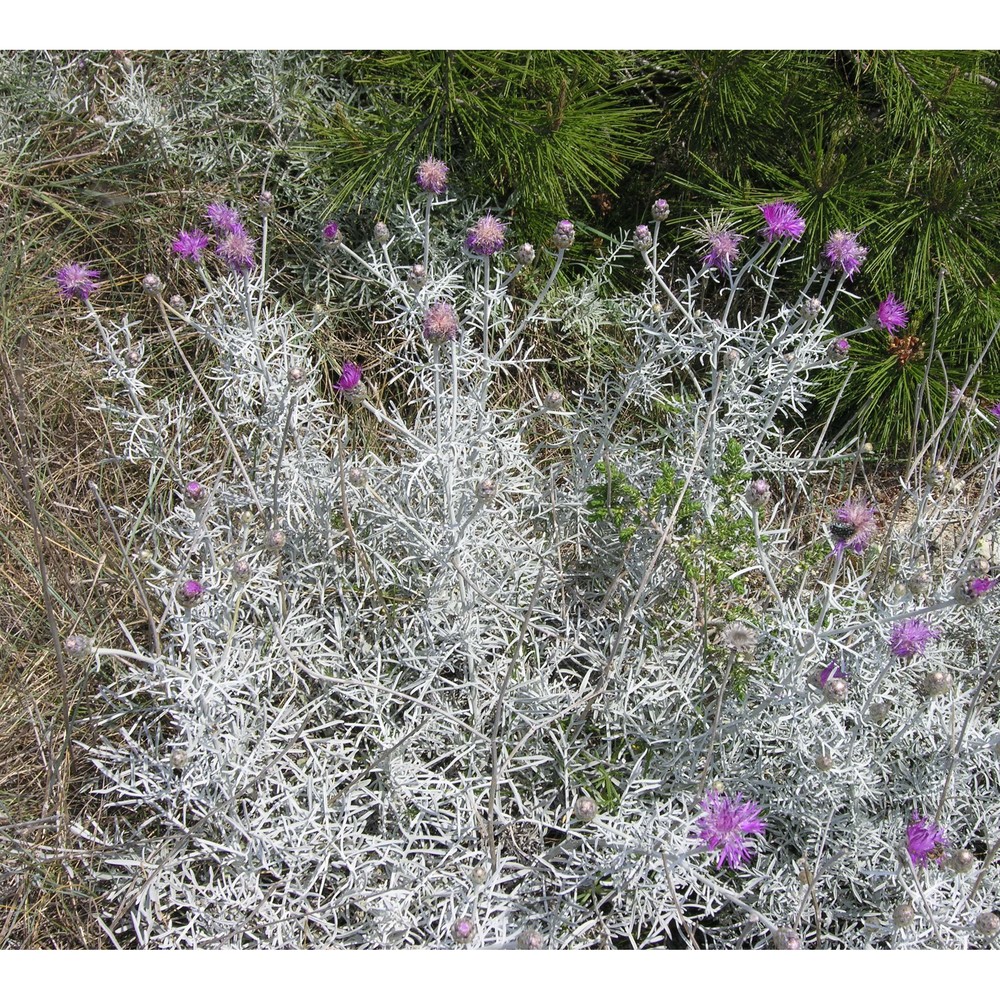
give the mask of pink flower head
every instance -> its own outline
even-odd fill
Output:
[[[979,577],[977,578],[971,578],[965,583],[964,590],[967,596],[973,600],[979,599],[991,590],[996,584],[996,580],[986,577]]]
[[[241,224],[240,214],[236,210],[223,203],[211,203],[206,210],[205,217],[218,235],[221,236],[228,233]]]
[[[349,361],[344,363],[340,380],[335,384],[334,388],[342,392],[349,394],[356,391],[361,383],[362,371],[361,367],[354,363]]]
[[[837,229],[832,232],[826,244],[823,254],[834,271],[840,270],[847,278],[852,278],[866,259],[868,254],[868,248],[860,245],[857,238],[859,234]]]
[[[180,256],[191,260],[197,263],[201,261],[201,255],[209,243],[209,237],[200,228],[188,231],[182,229],[171,245],[171,249]]]
[[[248,235],[242,225],[238,223],[226,233],[221,238],[215,249],[217,256],[225,262],[234,272],[247,273],[255,266],[255,240]]]
[[[447,187],[447,179],[449,168],[444,162],[433,157],[429,157],[419,164],[416,173],[416,182],[420,188],[429,193],[443,194]]]
[[[734,869],[752,859],[756,852],[746,841],[747,835],[762,834],[766,828],[766,822],[759,817],[760,806],[752,801],[742,801],[742,796],[738,794],[735,799],[710,791],[699,805],[706,814],[696,821],[700,831],[695,835],[703,841],[708,850],[719,850],[718,867],[728,866]]]
[[[87,302],[90,296],[95,293],[98,287],[96,280],[101,274],[97,269],[91,269],[80,263],[71,263],[62,267],[57,273],[54,279],[57,283],[60,297],[67,301],[76,298],[83,302]]]
[[[926,867],[929,861],[934,860],[940,867],[948,841],[943,830],[928,817],[922,817],[915,810],[906,831],[907,841],[907,851],[912,863],[919,867]]]
[[[469,231],[464,243],[466,249],[477,256],[488,257],[493,255],[503,248],[506,230],[506,225],[490,213],[481,218],[477,222]]]
[[[992,415],[1000,418],[1000,401],[999,401],[989,408],[988,412]]]
[[[570,220],[562,220],[556,225],[553,237],[553,242],[557,250],[564,250],[569,248],[573,243],[575,239],[575,228]]]
[[[178,598],[181,603],[189,606],[194,604],[201,600],[205,592],[205,587],[197,580],[190,579],[184,582],[179,589]]]
[[[442,344],[456,339],[458,332],[458,320],[453,306],[449,303],[442,301],[438,301],[429,306],[424,318],[423,331],[424,338],[431,344]]]
[[[836,512],[835,520],[830,527],[830,531],[834,538],[834,552],[839,555],[849,548],[856,554],[861,554],[870,543],[876,529],[874,514],[876,508],[857,501],[847,501]]]
[[[709,268],[713,267],[728,273],[739,254],[739,243],[745,238],[731,230],[710,228],[705,230],[705,238],[709,251],[702,258],[702,264]]]
[[[889,333],[893,335],[896,330],[906,328],[908,321],[908,314],[905,304],[895,298],[894,294],[890,293],[880,304],[875,317],[879,325]]]
[[[848,675],[836,661],[832,661],[819,673],[819,682],[821,687],[825,687],[828,682],[832,679],[841,679],[847,681]]]
[[[802,236],[806,227],[805,221],[801,217],[796,207],[792,204],[780,200],[769,204],[757,206],[764,218],[765,225],[761,231],[767,242],[787,238],[797,242]]]
[[[341,233],[339,224],[333,220],[329,220],[324,226],[322,230],[322,237],[327,243],[338,247],[343,242],[343,234]]]
[[[908,659],[918,653],[923,654],[930,640],[938,638],[941,633],[929,627],[922,619],[914,618],[897,623],[890,635],[890,649],[895,656]]]

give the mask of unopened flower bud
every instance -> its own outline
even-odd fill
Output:
[[[991,937],[1000,932],[1000,916],[991,911],[985,911],[978,915],[975,922],[975,926],[978,933],[986,937]]]
[[[646,225],[638,225],[634,232],[634,243],[637,249],[644,251],[649,249],[652,245],[652,236],[649,229]]]
[[[186,505],[195,508],[203,504],[208,496],[208,491],[203,485],[196,481],[189,481],[184,488],[184,501]]]
[[[841,703],[845,701],[848,693],[848,684],[846,680],[842,678],[831,678],[824,687],[823,693],[826,700],[832,703]]]
[[[830,343],[827,350],[827,355],[830,360],[834,362],[838,362],[843,360],[848,356],[850,344],[846,338],[840,338]]]
[[[262,191],[257,200],[258,211],[262,218],[268,216],[272,213],[274,205],[274,199],[273,194],[269,191]]]
[[[181,605],[187,607],[192,607],[201,601],[205,592],[205,587],[198,581],[192,579],[184,582],[180,587],[177,594],[178,600]]]
[[[349,483],[356,488],[360,488],[366,485],[368,480],[368,473],[363,467],[352,467],[347,472],[346,476]]]
[[[658,199],[652,203],[652,215],[654,220],[658,222],[664,221],[668,218],[670,211],[668,202],[664,199]]]
[[[67,636],[63,643],[63,648],[66,654],[71,658],[77,660],[87,659],[93,653],[93,644],[90,638],[77,634]]]
[[[822,309],[822,303],[820,299],[815,297],[810,297],[803,302],[802,306],[802,310],[805,315],[813,318],[819,315]]]
[[[186,303],[183,297],[179,294],[175,294],[167,301],[170,307],[178,312],[183,312],[186,308]]]
[[[907,586],[911,594],[915,596],[921,596],[926,594],[930,591],[932,582],[930,574],[925,571],[919,571],[912,575],[907,582]]]
[[[869,717],[873,723],[881,723],[888,717],[889,711],[889,706],[887,702],[883,701],[874,701],[869,708]]]
[[[964,874],[970,872],[975,865],[976,860],[974,854],[968,849],[963,848],[955,851],[950,855],[947,861],[948,866],[958,873]]]
[[[772,934],[772,941],[774,949],[779,950],[801,950],[801,939],[795,932],[787,928],[777,928]]]
[[[245,558],[239,558],[233,564],[232,569],[232,573],[235,579],[240,582],[246,582],[250,578],[252,570],[249,560]]]
[[[575,239],[575,230],[573,224],[568,220],[562,220],[556,225],[552,240],[557,250],[565,250],[572,246]]]
[[[472,869],[469,876],[471,882],[475,885],[482,885],[487,881],[488,875],[487,869],[483,866],[479,865]]]
[[[529,243],[525,243],[518,248],[515,254],[515,258],[519,264],[525,266],[531,263],[535,257],[535,248]]]
[[[723,356],[723,364],[725,369],[732,370],[739,362],[742,356],[740,352],[735,348],[730,347],[725,352]]]
[[[462,918],[455,922],[452,929],[452,934],[455,941],[461,944],[468,942],[473,937],[473,925],[468,919]]]
[[[146,274],[142,280],[142,288],[144,293],[154,296],[160,296],[162,292],[162,281],[156,274]]]
[[[373,236],[376,243],[380,245],[384,245],[388,243],[391,237],[390,231],[387,225],[381,221],[375,223],[373,230]]]
[[[300,366],[294,366],[288,369],[288,380],[291,385],[300,385],[305,380],[306,376],[305,371]]]
[[[870,455],[874,453],[874,445],[870,442],[863,442],[861,449],[861,453],[865,455]]]
[[[414,264],[410,269],[407,279],[407,286],[413,292],[417,292],[423,287],[426,282],[426,271],[422,264]]]
[[[519,950],[541,950],[544,946],[544,942],[542,937],[536,930],[530,929],[525,929],[518,935],[516,943]]]
[[[745,497],[747,502],[751,508],[759,508],[765,504],[770,498],[770,485],[763,479],[759,479],[751,481],[746,490]]]
[[[829,772],[834,766],[834,761],[831,756],[824,754],[820,754],[815,759],[815,765],[820,771]]]
[[[142,354],[139,348],[135,346],[131,346],[124,351],[122,356],[123,360],[128,367],[136,367],[142,360]]]
[[[480,481],[476,487],[476,494],[479,499],[489,503],[496,499],[498,490],[496,482],[492,478],[487,478]]]
[[[915,913],[913,907],[908,903],[903,902],[895,907],[892,914],[893,923],[898,928],[905,928],[910,926],[914,923],[915,917]]]
[[[920,685],[922,693],[929,697],[936,697],[945,694],[951,688],[953,681],[952,674],[939,670],[928,672],[923,678]]]
[[[560,391],[553,389],[546,394],[543,401],[545,407],[551,409],[558,409],[564,404],[564,397]]]
[[[573,810],[575,817],[582,822],[587,823],[593,820],[596,816],[598,812],[597,804],[588,796],[582,795],[577,798]]]
[[[184,749],[178,748],[173,750],[170,756],[170,763],[172,768],[176,771],[182,771],[188,762],[188,754]]]
[[[282,528],[275,528],[268,531],[265,537],[264,545],[269,551],[276,552],[280,551],[284,548],[287,541],[287,534]]]

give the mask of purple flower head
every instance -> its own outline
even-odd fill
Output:
[[[216,255],[227,264],[233,271],[245,274],[255,266],[255,240],[248,235],[242,225],[237,224],[220,239],[215,248]]]
[[[337,222],[333,220],[329,220],[324,226],[322,230],[322,237],[325,242],[335,247],[340,245],[343,240],[343,235]]]
[[[634,244],[640,251],[649,249],[652,245],[653,239],[648,226],[641,224],[635,227],[634,236]]]
[[[199,229],[189,230],[181,230],[171,245],[171,249],[180,256],[191,260],[197,263],[201,261],[201,254],[207,247],[209,243],[209,236]]]
[[[60,297],[67,301],[76,298],[83,302],[87,302],[90,296],[95,293],[98,287],[96,280],[101,274],[97,269],[91,269],[80,263],[71,263],[62,267],[56,274],[54,279],[58,286]]]
[[[745,237],[727,228],[720,220],[706,223],[703,230],[704,244],[709,250],[702,258],[703,266],[720,270],[729,273],[739,254],[739,244]]]
[[[905,304],[895,298],[894,294],[890,293],[880,304],[876,313],[875,319],[879,325],[889,333],[894,334],[895,330],[906,328],[908,321],[908,314]]]
[[[838,229],[832,232],[826,244],[823,254],[831,267],[836,271],[842,271],[847,278],[851,278],[861,267],[868,255],[868,248],[858,244],[858,234]]]
[[[829,528],[834,540],[834,553],[840,555],[848,548],[856,554],[862,553],[870,543],[876,529],[874,517],[875,507],[856,501],[847,501],[836,512],[835,519]]]
[[[184,582],[179,589],[178,595],[178,599],[181,604],[188,606],[194,605],[201,600],[205,592],[205,587],[197,580],[190,579]]]
[[[830,680],[835,679],[840,679],[845,681],[848,679],[848,675],[836,661],[832,661],[819,673],[819,682],[821,687],[825,687]]]
[[[184,491],[184,498],[187,503],[193,506],[201,503],[207,497],[207,492],[204,486],[196,481],[191,481],[186,484]]]
[[[988,412],[992,415],[1000,418],[1000,401],[999,401],[989,408]]]
[[[424,318],[423,331],[424,338],[431,344],[442,344],[456,339],[458,332],[458,320],[453,306],[449,303],[442,301],[438,301],[429,306]]]
[[[361,367],[354,363],[349,361],[344,363],[340,380],[335,384],[334,388],[342,392],[349,394],[356,391],[361,383],[362,371]]]
[[[897,623],[890,635],[890,649],[895,656],[908,659],[918,653],[923,654],[929,641],[938,638],[941,633],[929,627],[922,619],[914,618]]]
[[[742,796],[738,794],[735,799],[713,791],[707,794],[700,805],[705,814],[696,821],[700,831],[695,835],[703,841],[707,849],[720,851],[718,862],[719,869],[727,865],[733,869],[753,858],[756,852],[746,841],[747,835],[764,833],[767,823],[759,817],[760,806],[752,801],[742,801]]]
[[[777,239],[790,239],[797,242],[802,236],[806,227],[805,221],[801,217],[795,205],[780,200],[769,204],[757,206],[764,218],[765,224],[761,231],[766,240],[770,243]]]
[[[240,215],[236,210],[223,203],[211,203],[206,210],[205,217],[218,235],[222,236],[241,225]]]
[[[420,188],[429,193],[443,194],[447,187],[447,179],[449,168],[444,162],[433,157],[429,157],[419,164],[416,173],[416,182]]]
[[[996,580],[984,576],[984,577],[971,578],[967,580],[964,586],[964,592],[971,600],[977,600],[990,591],[996,584]]]
[[[507,226],[491,214],[481,217],[469,231],[464,243],[466,249],[477,256],[488,257],[493,255],[503,248],[506,230]]]
[[[652,205],[652,214],[655,221],[661,222],[666,220],[669,216],[669,203],[664,199],[656,199]]]
[[[948,842],[943,830],[928,817],[922,817],[915,810],[906,831],[907,843],[907,852],[912,863],[919,867],[926,867],[929,861],[934,860],[940,866],[944,856],[944,850]]]

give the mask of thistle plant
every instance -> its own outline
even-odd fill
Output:
[[[552,248],[526,253],[514,220],[471,204],[460,227],[438,222],[440,166],[417,173],[418,192],[384,224],[390,236],[361,243],[327,219],[323,287],[346,297],[384,333],[377,363],[344,354],[330,399],[317,376],[312,324],[274,299],[266,266],[270,224],[208,214],[217,240],[177,236],[174,249],[203,287],[197,300],[178,309],[164,284],[150,285],[159,315],[155,336],[172,346],[188,377],[151,393],[135,324],[103,320],[85,295],[64,304],[83,313],[107,392],[97,404],[120,436],[118,460],[144,466],[154,487],[143,509],[128,512],[105,497],[144,598],[151,636],[69,636],[75,656],[91,656],[105,709],[102,741],[88,748],[104,810],[77,833],[104,899],[102,922],[114,939],[147,947],[653,947],[983,947],[991,940],[1000,818],[997,747],[995,676],[1000,640],[992,582],[999,458],[984,450],[958,490],[942,439],[948,429],[978,416],[959,407],[918,446],[894,501],[880,494],[858,439],[831,446],[826,429],[800,430],[819,372],[850,374],[850,360],[829,351],[839,306],[853,300],[846,249],[838,272],[821,262],[791,300],[777,294],[781,269],[797,265],[808,217],[787,200],[762,206],[762,230],[687,259],[665,239],[665,208],[609,248],[589,287],[625,343],[614,370],[575,387],[546,388],[536,334],[553,320],[555,279],[573,248],[573,223],[554,219]],[[514,279],[522,267],[541,268],[540,294],[523,298]],[[954,683],[929,698],[922,672],[948,668]],[[605,275],[631,266],[640,291],[624,295]],[[195,343],[211,358],[198,370],[189,358]],[[954,862],[924,865],[940,848]]]

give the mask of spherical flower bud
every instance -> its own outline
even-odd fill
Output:
[[[574,803],[573,812],[576,818],[584,823],[589,823],[597,816],[598,810],[597,805],[593,799],[585,795],[580,795]]]
[[[634,232],[634,246],[641,251],[648,250],[652,245],[653,240],[648,226],[642,224],[637,226]]]
[[[926,673],[920,682],[920,689],[922,693],[928,697],[936,697],[947,693],[951,687],[953,682],[953,678],[951,674],[944,671],[937,670]]]
[[[472,923],[468,919],[462,918],[455,922],[452,928],[452,933],[454,940],[458,943],[463,944],[468,942],[472,938],[474,931]]]
[[[360,488],[366,485],[368,480],[368,473],[363,467],[352,467],[347,472],[347,481],[356,488]]]
[[[828,702],[835,703],[843,703],[846,699],[848,691],[848,682],[842,678],[832,678],[824,687],[824,697]]]
[[[63,646],[64,651],[71,659],[80,660],[88,658],[93,653],[93,644],[90,638],[77,634],[68,636],[64,641]]]
[[[838,362],[843,360],[848,356],[850,346],[847,338],[840,338],[830,343],[827,350],[827,355],[830,360],[834,362]]]
[[[664,199],[658,199],[652,203],[652,215],[654,220],[658,222],[662,222],[666,220],[670,213],[668,202]]]
[[[407,279],[407,285],[410,290],[417,293],[426,283],[426,271],[422,264],[414,264],[409,271]]]
[[[476,494],[479,499],[487,503],[494,501],[498,492],[498,488],[496,483],[492,478],[487,478],[480,481],[476,487]]]
[[[915,920],[915,913],[913,907],[908,903],[904,902],[895,907],[892,914],[893,923],[898,928],[906,928],[912,925]]]
[[[564,404],[564,397],[560,391],[553,389],[546,394],[543,400],[544,406],[549,409],[558,409]]]
[[[262,218],[268,216],[272,213],[274,205],[274,199],[273,194],[269,191],[262,191],[258,198],[257,205],[258,211]]]
[[[138,347],[133,346],[126,349],[122,355],[123,360],[128,367],[136,367],[142,360],[142,352]]]
[[[179,603],[186,607],[192,607],[201,601],[205,592],[205,587],[198,581],[192,579],[184,582],[180,587],[177,595]]]
[[[810,297],[805,300],[802,305],[802,310],[805,315],[814,318],[819,315],[822,309],[822,303],[820,299],[815,297]]]
[[[567,220],[563,220],[557,223],[552,239],[557,250],[565,250],[572,246],[575,239],[575,230],[571,221]]]
[[[535,257],[535,248],[529,243],[525,243],[520,246],[515,253],[515,257],[518,263],[524,266],[531,264]]]
[[[867,441],[862,444],[861,450],[862,454],[866,455],[870,455],[874,453],[874,447],[872,443]]]
[[[829,772],[834,766],[834,761],[832,757],[826,754],[819,754],[815,759],[815,765],[820,771]]]
[[[1000,932],[1000,916],[991,911],[984,911],[978,915],[975,922],[975,926],[978,933],[985,937],[991,937]]]
[[[950,855],[947,861],[948,866],[958,873],[963,874],[970,872],[975,865],[976,860],[974,854],[968,849],[963,848],[955,851]]]
[[[156,275],[151,273],[144,276],[141,282],[143,293],[153,296],[160,296],[162,293],[162,280]]]
[[[182,771],[188,762],[188,753],[180,747],[173,750],[170,756],[170,763],[172,768],[176,771]]]
[[[990,573],[991,565],[988,559],[982,557],[978,557],[971,560],[969,566],[970,573],[974,576],[981,577],[986,576]]]
[[[433,345],[439,345],[453,341],[458,337],[458,318],[453,306],[449,302],[438,301],[429,306],[425,314],[423,326],[423,335],[426,341]]]
[[[186,303],[183,297],[179,294],[175,294],[168,299],[168,304],[170,307],[178,312],[183,312],[186,308]]]
[[[208,495],[208,491],[203,485],[196,481],[191,481],[186,484],[183,491],[185,504],[191,507],[197,507],[205,502]]]
[[[485,884],[488,878],[488,871],[484,866],[480,865],[473,868],[470,873],[470,881],[477,886]]]
[[[333,250],[340,246],[343,241],[343,236],[339,224],[333,220],[329,220],[324,225],[322,231],[322,236],[325,246],[329,249]]]
[[[723,356],[723,365],[726,370],[731,370],[735,368],[741,359],[742,355],[736,348],[729,347],[725,352]],[[654,312],[662,312],[662,306],[657,302],[654,306]]]
[[[248,559],[244,558],[239,558],[233,564],[232,569],[232,573],[235,579],[239,582],[245,582],[250,579],[252,571],[251,565]]]
[[[287,540],[287,534],[282,528],[275,528],[268,531],[264,540],[264,545],[267,550],[274,552],[279,552],[285,547]]]
[[[869,718],[876,724],[883,722],[888,716],[890,710],[890,706],[887,702],[879,700],[872,703],[869,709]]]
[[[482,257],[491,257],[503,248],[507,226],[496,217],[491,214],[487,214],[479,219],[469,231],[464,243],[465,248],[472,254]]]
[[[541,950],[544,946],[544,942],[542,936],[535,930],[526,928],[517,937],[516,945],[519,950]]]
[[[429,157],[418,165],[416,173],[416,182],[420,188],[429,193],[436,194],[443,194],[447,187],[447,179],[449,168],[444,162],[433,157]]]
[[[291,385],[299,385],[303,383],[306,377],[305,371],[299,366],[292,366],[288,371],[288,380]]]
[[[754,509],[762,507],[770,498],[770,486],[764,479],[758,479],[751,481],[746,490],[745,498],[749,506]]]
[[[918,571],[911,576],[907,582],[907,586],[911,594],[918,596],[926,595],[930,591],[932,582],[929,572],[923,571]]]
[[[373,235],[375,242],[381,245],[387,244],[391,238],[391,234],[387,225],[381,221],[375,223],[373,230]]]
[[[772,943],[775,950],[801,950],[801,939],[795,932],[787,928],[777,928],[772,934]]]

